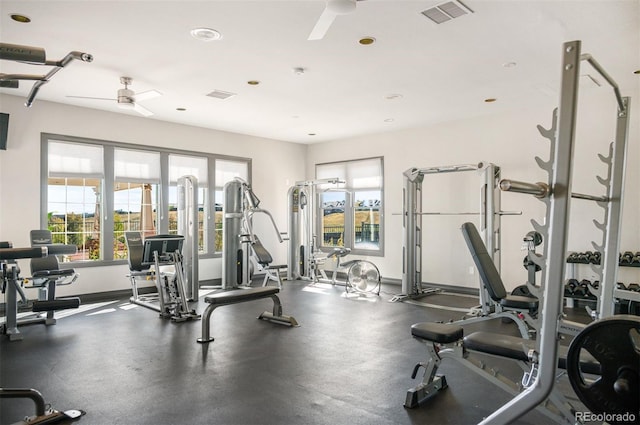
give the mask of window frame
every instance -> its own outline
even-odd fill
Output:
[[[375,156],[341,161],[335,161],[315,164],[315,177],[318,178],[318,167],[329,165],[343,164],[346,166],[351,163],[376,159],[380,161],[380,187],[370,188],[358,188],[344,187],[336,188],[335,191],[345,192],[345,212],[344,247],[351,249],[350,254],[356,255],[384,257],[384,231],[385,233],[384,212],[385,205],[384,198],[384,156]],[[358,192],[375,191],[380,190],[379,229],[379,242],[378,249],[374,249],[356,248],[355,235],[355,194]],[[317,191],[316,208],[315,214],[316,218],[314,225],[317,234],[322,235],[322,191]],[[329,252],[334,248],[318,244],[318,249],[324,252]]]
[[[40,227],[46,229],[48,225],[47,215],[48,211],[48,145],[50,141],[56,141],[81,144],[100,145],[103,149],[103,158],[104,174],[102,186],[103,198],[101,208],[101,247],[102,259],[93,261],[74,261],[69,263],[75,268],[104,266],[108,265],[127,264],[127,260],[113,259],[113,249],[103,249],[114,245],[114,223],[112,215],[114,210],[114,199],[113,192],[115,185],[115,173],[114,168],[115,158],[114,151],[119,148],[160,153],[160,170],[159,195],[157,217],[157,234],[168,234],[169,222],[168,206],[169,198],[169,155],[173,154],[188,156],[203,157],[207,159],[207,165],[208,183],[206,188],[207,196],[210,201],[215,199],[215,159],[236,162],[243,162],[247,164],[249,183],[252,177],[252,159],[250,158],[194,151],[143,145],[42,132],[41,136],[40,169]],[[219,251],[215,253],[215,205],[211,205],[209,213],[205,218],[207,222],[207,253],[198,255],[200,259],[213,258],[220,258],[223,254]]]

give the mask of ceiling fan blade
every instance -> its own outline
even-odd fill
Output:
[[[145,92],[137,93],[135,95],[135,99],[137,102],[146,100],[161,96],[164,94],[156,90],[150,90]]]
[[[103,98],[95,97],[77,96],[68,95],[65,97],[70,98],[86,99],[97,100],[106,100],[115,101],[118,99],[110,98]]]
[[[154,114],[152,112],[136,103],[133,108],[134,110],[135,111],[146,117],[151,116]]]
[[[325,9],[319,18],[316,24],[310,34],[307,40],[318,40],[323,38],[335,19],[337,15],[326,8]]]

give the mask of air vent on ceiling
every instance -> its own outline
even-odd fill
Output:
[[[437,24],[438,24],[472,13],[474,12],[460,1],[448,1],[450,2],[443,3],[421,12],[422,14]]]
[[[215,90],[205,96],[221,99],[224,100],[236,95],[235,93],[228,92],[220,90]]]

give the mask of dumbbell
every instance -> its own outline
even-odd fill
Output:
[[[637,283],[630,283],[627,287],[626,289],[629,291],[638,292],[640,292],[640,285]]]
[[[633,261],[634,254],[629,251],[627,251],[621,254],[619,264],[622,265],[631,265]]]
[[[616,288],[620,290],[625,290],[628,288],[623,284],[625,283],[619,282],[616,283]]]
[[[576,297],[586,297],[589,292],[588,287],[589,285],[587,280],[586,279],[579,282],[578,283],[575,288],[572,294]]]
[[[566,260],[567,263],[577,263],[578,261],[578,253],[574,252],[573,252],[569,254]]]
[[[575,279],[569,279],[565,286],[564,290],[565,296],[569,297],[573,296],[576,289],[579,286],[579,282]]]
[[[633,257],[632,260],[632,264],[640,266],[640,252],[636,252]]]
[[[599,286],[600,282],[596,280],[597,281],[589,282],[592,287],[596,290],[600,289],[599,288]]]
[[[589,257],[589,261],[592,265],[593,264],[599,265],[601,261],[601,253],[599,252],[593,252]]]
[[[578,254],[578,263],[587,264],[589,263],[589,259],[590,257],[593,253],[590,251],[586,251],[586,252]]]

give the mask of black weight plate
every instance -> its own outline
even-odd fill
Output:
[[[600,320],[589,325],[573,339],[569,348],[567,358],[567,372],[571,385],[579,398],[589,410],[597,414],[623,415],[631,412],[636,420],[640,417],[640,317],[628,315],[619,315]],[[599,362],[601,372],[599,376],[586,376],[580,369],[580,354],[584,349]],[[626,390],[620,390],[622,375],[626,380]]]

